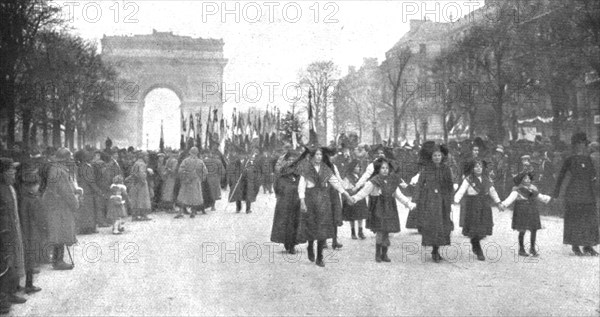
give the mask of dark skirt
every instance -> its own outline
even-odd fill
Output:
[[[213,206],[214,203],[215,205],[215,200],[212,192],[210,188],[209,184],[207,180],[204,180],[202,183],[203,206],[206,208],[207,207]]]
[[[298,197],[297,186],[298,185],[285,179],[280,181],[282,187],[281,194],[277,196],[277,200],[275,210],[271,235],[271,242],[281,243],[288,245],[293,245],[298,244],[296,240],[300,218],[300,201]]]
[[[566,244],[580,246],[593,246],[600,243],[598,215],[598,211],[595,203],[573,203],[567,202],[564,217],[564,228],[563,243]]]
[[[449,195],[444,195],[433,193],[433,191],[427,190],[420,197],[417,205],[419,209],[418,216],[418,227],[421,233],[423,246],[437,246],[450,245],[451,242],[450,237],[451,233],[454,229],[454,225],[451,218],[451,199]]]
[[[332,202],[329,189],[327,188],[307,188],[305,194],[305,201],[307,209],[307,213],[302,213],[299,227],[297,240],[299,243],[303,243],[307,241],[331,239],[335,237],[335,230],[334,215],[332,209]],[[333,197],[334,199],[338,199],[338,197]]]
[[[464,213],[464,222],[462,232],[463,235],[472,238],[483,238],[486,236],[492,235],[493,225],[493,219],[492,210],[490,205],[488,196],[480,195],[466,195],[464,198],[465,203],[464,205],[465,209],[460,211],[462,216]]]
[[[514,230],[523,231],[527,230],[532,231],[541,229],[541,224],[539,211],[537,207],[537,203],[535,201],[523,200],[517,200],[514,204],[514,208],[512,222],[512,229]]]
[[[366,202],[363,198],[363,200],[357,202],[353,205],[348,204],[344,199],[343,204],[343,221],[351,221],[367,219],[369,216],[369,210],[367,206]]]
[[[379,196],[370,196],[369,211],[369,217],[366,224],[366,227],[376,233],[378,232],[395,233],[400,232],[400,223],[398,213],[397,205],[395,197]]]
[[[407,218],[406,225],[405,227],[408,229],[417,229],[419,228],[418,223],[418,209],[416,208],[414,209],[409,211]]]

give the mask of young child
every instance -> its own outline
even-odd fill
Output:
[[[368,218],[369,212],[365,201],[362,200],[353,205],[352,205],[345,201],[343,203],[343,220],[349,222],[351,227],[351,238],[356,240],[356,239],[360,238],[361,240],[366,238],[363,233],[363,220]],[[344,179],[349,188],[353,188],[359,180],[361,173],[361,166],[358,160],[354,160],[348,165],[345,178]],[[358,225],[358,238],[357,237],[355,229],[355,221]]]
[[[127,189],[123,182],[122,176],[118,175],[113,178],[113,183],[110,187],[111,195],[109,199],[109,204],[107,212],[107,218],[113,222],[113,234],[117,235],[122,233],[124,230],[123,226],[124,222],[123,218],[127,217],[127,214],[125,206],[126,197],[124,198],[127,194]]]
[[[480,261],[486,261],[480,244],[481,239],[492,234],[493,224],[493,218],[491,206],[489,200],[490,196],[494,203],[499,204],[501,201],[493,185],[492,181],[487,174],[485,162],[479,159],[475,159],[466,165],[465,177],[460,187],[454,197],[454,203],[458,205],[466,193],[464,208],[464,222],[462,231],[463,235],[469,237],[471,241],[473,251]]]
[[[536,186],[532,184],[533,177],[533,173],[529,172],[522,172],[513,179],[516,186],[512,190],[509,196],[501,204],[501,208],[506,208],[514,202],[514,207],[512,225],[512,229],[519,231],[519,256],[529,256],[525,250],[524,245],[524,234],[529,229],[531,241],[530,252],[535,258],[538,254],[535,248],[536,232],[541,228],[540,215],[537,206],[537,202],[539,201],[547,204],[551,200],[550,196],[540,194]]]
[[[378,158],[374,164],[374,174],[360,191],[352,197],[352,202],[355,203],[369,196],[370,201],[369,206],[370,217],[367,222],[367,228],[371,229],[376,235],[376,253],[375,258],[376,262],[392,262],[387,255],[388,247],[390,246],[389,233],[395,233],[400,232],[400,225],[396,200],[397,199],[409,209],[413,209],[417,206],[403,195],[399,187],[402,179],[397,175],[390,174],[390,166],[388,160],[384,158]]]

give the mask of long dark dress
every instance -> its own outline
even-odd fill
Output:
[[[369,181],[379,188],[382,193],[378,196],[369,196],[370,201],[369,206],[369,217],[366,224],[366,227],[374,232],[395,233],[400,232],[400,222],[398,212],[397,203],[395,195],[396,190],[401,182],[400,177],[395,175],[384,177],[377,175]]]
[[[297,236],[300,217],[300,201],[298,195],[298,187],[299,177],[293,173],[289,172],[280,174],[276,179],[275,184],[275,192],[277,199],[271,235],[271,242],[279,243],[283,243],[287,245],[293,245],[297,244],[296,240]]]
[[[335,237],[335,227],[342,221],[341,216],[338,220],[331,205],[336,203],[332,199],[340,200],[338,195],[332,196],[332,186],[328,182],[329,178],[334,175],[332,170],[322,162],[318,173],[311,163],[305,162],[299,168],[299,173],[316,185],[312,188],[306,188],[305,195],[305,200],[307,211],[301,215],[300,227],[298,231],[298,242],[301,243],[308,241],[329,239]]]
[[[367,219],[369,216],[369,211],[365,199],[357,202],[353,205],[348,204],[346,201],[343,201],[343,205],[342,209],[343,219],[345,221],[351,221]],[[353,186],[355,185],[358,180],[358,176],[352,173],[346,175],[346,179],[348,179]]]
[[[461,215],[464,214],[464,223],[462,227],[462,234],[471,238],[481,238],[492,235],[493,227],[493,217],[489,193],[491,185],[491,180],[487,179],[483,179],[483,182],[479,182],[476,178],[469,177],[468,180],[477,191],[478,195],[465,195],[464,198],[465,203],[464,204],[465,209],[461,211]]]
[[[441,246],[450,244],[450,234],[453,230],[454,226],[450,216],[453,188],[452,175],[449,167],[444,164],[437,166],[432,163],[427,163],[422,170],[416,187],[415,196],[418,212],[418,227],[421,231],[423,246]]]
[[[571,175],[570,181],[567,185],[565,193],[565,205],[564,224],[563,243],[578,246],[593,246],[600,243],[600,236],[598,218],[598,211],[596,207],[596,197],[594,191],[594,184],[593,180],[596,172],[592,161],[589,156],[575,155],[566,159],[559,173],[553,196],[556,198],[559,196],[561,185],[568,171]]]

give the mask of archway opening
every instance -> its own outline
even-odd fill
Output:
[[[150,150],[159,150],[161,130],[161,123],[164,136],[164,144],[165,148],[179,149],[180,143],[180,134],[181,124],[180,111],[181,101],[175,92],[167,88],[157,88],[150,91],[144,98],[143,119],[143,148]]]

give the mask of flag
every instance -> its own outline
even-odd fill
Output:
[[[181,117],[182,123],[181,128],[182,126],[182,132],[186,132],[187,124],[183,111],[182,109],[181,111]]]
[[[184,136],[185,135],[181,134],[180,145],[180,150],[183,150],[181,151],[185,150],[186,146],[184,138]]]
[[[192,137],[191,138],[195,137],[195,133],[194,122],[193,114],[190,113],[189,122],[189,126],[188,137]]]
[[[296,132],[294,131],[292,131],[292,146],[294,150],[297,149],[298,146]]]
[[[160,152],[164,152],[164,137],[163,124],[163,120],[161,120],[161,124],[160,139],[159,144]]]
[[[196,114],[196,120],[197,124],[196,129],[196,146],[199,148],[197,149],[202,149],[202,129],[201,112]]]

